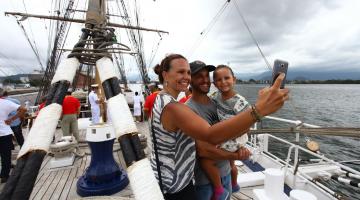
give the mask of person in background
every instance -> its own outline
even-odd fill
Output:
[[[141,102],[145,102],[146,93],[144,92],[142,92],[141,98]],[[140,119],[142,120],[139,122],[143,122],[144,118],[144,115],[143,108],[140,109],[142,109]]]
[[[157,84],[153,83],[149,86],[151,93],[150,95],[146,97],[143,110],[144,111],[144,115],[145,119],[147,119],[151,117],[151,116],[153,105],[155,101],[156,97],[160,90]]]
[[[232,118],[212,125],[198,115],[187,106],[176,101],[180,92],[184,92],[188,87],[191,80],[189,63],[186,58],[179,54],[170,54],[163,59],[159,68],[155,69],[155,73],[158,74],[160,83],[164,84],[164,89],[157,95],[152,114],[152,123],[153,131],[151,135],[154,143],[150,156],[151,166],[162,190],[166,200],[195,200],[196,196],[193,181],[194,170],[196,155],[195,140],[207,142],[213,145],[217,145],[232,138],[240,136],[246,132],[255,122],[260,121],[262,117],[275,112],[280,109],[288,98],[289,89],[280,89],[281,82],[284,78],[284,74],[279,75],[272,87],[261,89],[255,105],[245,111],[238,114]],[[239,158],[246,157],[246,153],[240,150]],[[205,83],[198,86],[204,89],[208,87]],[[201,77],[200,81],[206,79],[206,77]]]
[[[46,104],[46,98],[47,96],[45,95],[41,97],[40,100],[38,107],[38,108],[33,114],[33,111],[29,109],[28,109],[29,107],[30,106],[25,106],[27,107],[28,111],[26,114],[25,118],[26,120],[25,119],[25,123],[24,125],[29,127],[27,128],[31,128],[34,120],[35,120],[38,115],[40,111],[40,110],[44,108]],[[26,103],[26,102],[24,103],[28,105],[30,103]]]
[[[185,92],[185,96],[178,101],[181,103],[186,103],[187,100],[191,98],[192,94],[192,89],[190,86]]]
[[[140,122],[141,121],[140,117],[141,119],[142,105],[142,98],[137,91],[136,93],[135,91],[135,96],[133,98],[133,114],[135,118],[136,122]]]
[[[26,108],[10,101],[5,99],[3,95],[4,91],[0,86],[0,146],[1,168],[1,174],[0,172],[1,183],[5,183],[7,180],[9,176],[11,165],[11,151],[13,147],[12,138],[13,131],[11,129],[9,125],[15,120],[20,117],[23,117],[26,112]],[[16,114],[9,118],[9,114],[14,111],[18,112]]]
[[[92,90],[89,94],[89,102],[91,107],[92,123],[92,124],[96,124],[100,122],[100,106],[99,104],[103,102],[102,100],[98,98],[98,84],[94,84],[90,86]]]
[[[21,148],[24,142],[24,139],[22,131],[22,119],[20,118],[16,118],[15,120],[11,122],[10,127],[12,130],[15,136],[17,142],[20,146],[20,148]],[[8,92],[6,91],[4,91],[3,95],[5,99],[9,100],[18,105],[21,105],[20,101],[16,99],[8,97]],[[8,118],[10,118],[16,115],[17,113],[17,111],[14,111],[9,114]]]
[[[64,136],[68,136],[72,135],[77,139],[75,140],[79,141],[79,136],[78,123],[77,119],[79,114],[80,114],[80,105],[81,107],[79,100],[71,95],[71,90],[70,88],[67,92],[62,105],[62,115],[61,126],[63,133]]]

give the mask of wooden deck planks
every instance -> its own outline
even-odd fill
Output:
[[[73,183],[74,179],[76,176],[77,172],[79,168],[77,167],[75,167],[71,169],[70,174],[67,180],[60,196],[59,200],[64,200],[68,199],[68,194],[69,196],[70,189]]]
[[[50,172],[50,175],[48,177],[44,182],[37,193],[34,197],[33,199],[36,200],[41,200],[51,184],[57,173],[58,172]]]
[[[71,170],[71,168],[67,168],[69,169],[62,170],[64,171],[59,182],[58,182],[57,186],[53,192],[53,193],[50,199],[53,200],[57,200],[59,199],[64,188],[67,181],[68,181]]]
[[[80,163],[79,168],[77,172],[76,177],[78,177],[82,175],[85,168],[86,161],[89,156],[87,155],[85,155],[81,160],[81,165]]]
[[[48,164],[52,157],[50,156],[45,156],[45,158],[43,160],[42,164],[40,168],[40,171],[42,171],[47,164]]]
[[[79,197],[77,194],[76,189],[77,189],[76,187],[78,180],[81,177],[74,177],[74,179],[72,181],[68,195],[67,199],[70,200],[72,200]]]
[[[30,196],[30,199],[34,199],[34,198],[37,194],[39,190],[40,190],[42,186],[46,181],[46,179],[50,176],[50,172],[48,171],[46,172],[44,172],[41,177],[36,183],[33,188],[32,192]],[[38,176],[39,178],[39,175]]]
[[[50,199],[54,192],[65,170],[57,170],[59,171],[54,171],[55,174],[56,172],[56,174],[50,185],[43,196],[42,199]]]

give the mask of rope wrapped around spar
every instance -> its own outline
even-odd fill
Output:
[[[80,64],[77,58],[67,58],[61,62],[52,81],[51,88],[47,97],[46,105],[39,113],[27,137],[18,155],[17,164],[14,168],[9,178],[0,195],[0,199],[17,199],[15,200],[29,199],[43,160],[49,149],[49,147],[54,135],[59,118],[60,119],[62,111],[62,103],[69,87],[75,75],[76,70]]]
[[[128,167],[128,176],[130,180],[130,184],[136,200],[163,200],[164,198],[149,161],[145,156],[145,154],[141,146],[137,128],[135,124],[130,110],[124,96],[121,92],[118,79],[115,70],[115,68],[110,58],[104,57],[96,61],[96,65],[108,103],[109,114],[114,127],[116,136],[120,144],[126,164]]]

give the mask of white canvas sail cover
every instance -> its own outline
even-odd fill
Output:
[[[72,83],[73,80],[75,76],[76,71],[80,64],[79,60],[76,58],[75,57],[71,58],[63,59],[59,65],[53,78],[51,84],[55,83],[59,81],[66,80]]]

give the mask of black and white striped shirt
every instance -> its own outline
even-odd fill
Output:
[[[180,130],[173,132],[166,131],[160,121],[162,112],[166,105],[177,102],[172,96],[164,92],[160,92],[157,96],[153,108],[152,113],[153,120],[152,124],[157,144],[156,146],[159,158],[161,175],[164,193],[174,193],[178,192],[188,185],[193,178],[194,170],[196,149],[195,148],[195,141]],[[157,179],[159,179],[157,171],[154,146],[150,157],[151,165]]]

